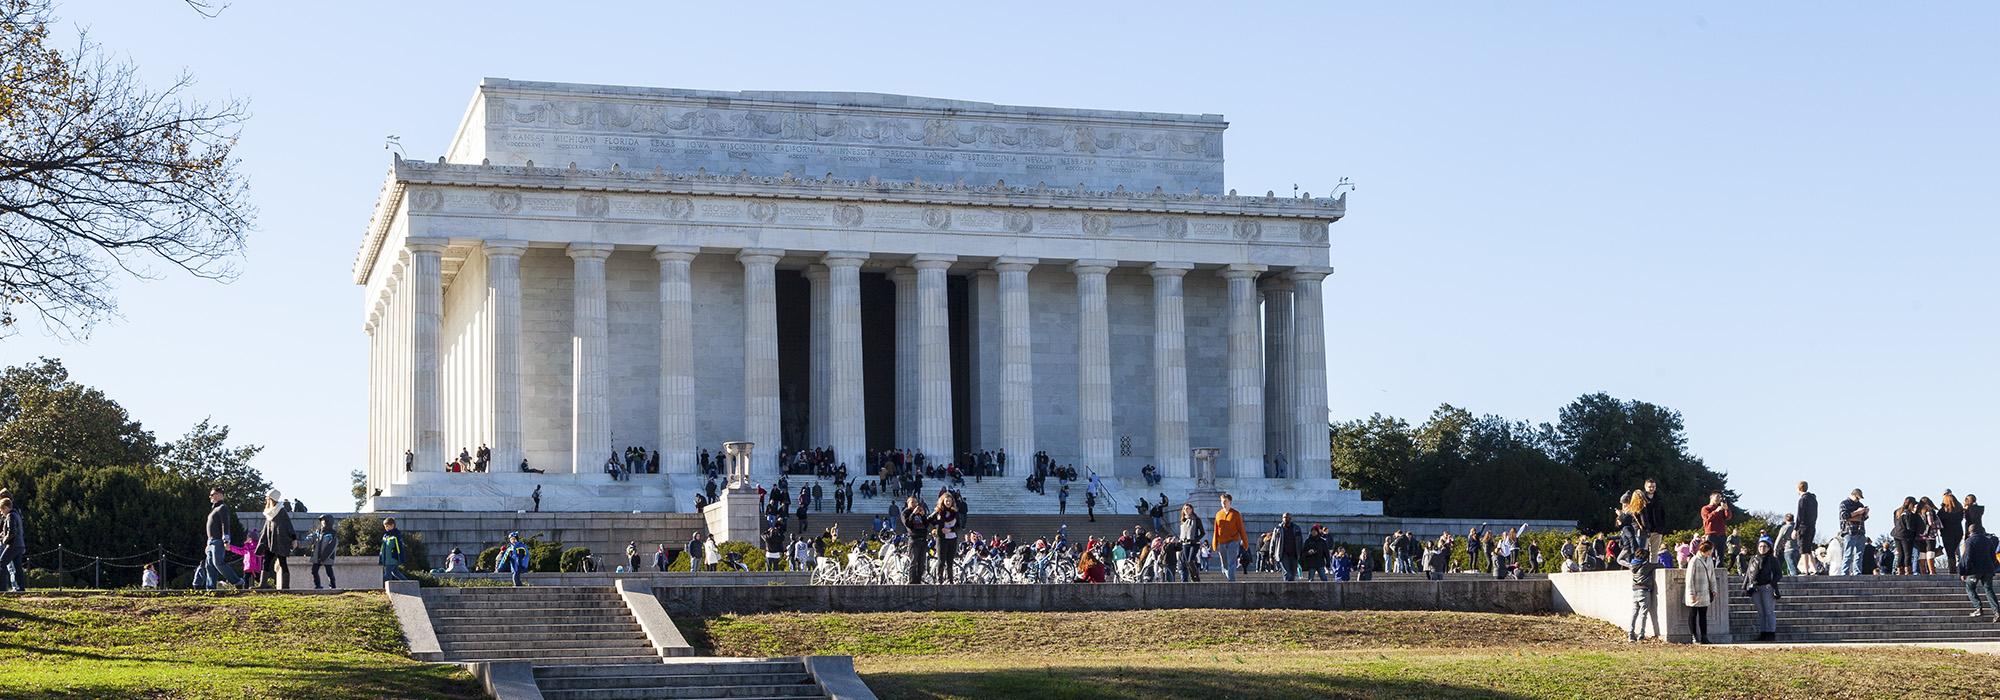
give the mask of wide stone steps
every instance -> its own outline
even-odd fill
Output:
[[[644,632],[601,632],[597,633],[572,633],[568,635],[555,636],[512,633],[493,635],[483,635],[477,639],[439,639],[445,647],[454,651],[471,653],[479,651],[514,650],[529,646],[604,649],[611,648],[636,649],[649,649]]]
[[[1958,578],[1946,576],[1872,576],[1868,577],[1788,577],[1779,583],[1782,596],[1777,605],[1777,642],[1955,642],[2000,640],[2000,624],[1994,624],[1989,616],[1967,617],[1970,607]],[[1753,599],[1741,592],[1742,578],[1732,577],[1729,601],[1729,628],[1740,639],[1755,639],[1757,620]]]
[[[467,615],[496,613],[505,611],[530,610],[547,614],[590,614],[596,611],[621,611],[625,609],[623,601],[618,599],[552,599],[544,601],[520,601],[516,602],[496,600],[457,601],[437,604],[432,608],[449,613],[462,613]]]
[[[637,623],[625,622],[563,622],[540,624],[525,624],[511,621],[495,622],[480,617],[479,622],[454,622],[444,625],[434,625],[441,639],[455,637],[502,633],[513,634],[527,634],[547,638],[551,635],[559,635],[573,633],[624,632],[641,631]],[[434,623],[443,622],[442,618],[434,618]]]
[[[712,659],[713,660],[627,665],[537,667],[535,671],[538,686],[547,700],[611,700],[725,698],[737,699],[816,698],[825,696],[799,661],[784,661]]]
[[[532,663],[538,669],[543,667],[584,666],[603,664],[625,665],[658,662],[660,657],[649,648],[645,654],[629,653],[617,653],[607,654],[597,650],[575,649],[553,650],[550,654],[529,656],[515,654],[487,652],[452,656],[451,660],[460,662],[525,661]]]

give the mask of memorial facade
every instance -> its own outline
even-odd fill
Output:
[[[691,510],[697,452],[752,442],[754,480],[775,482],[779,447],[828,446],[859,475],[866,449],[912,448],[936,459],[985,449],[1009,454],[1007,479],[1016,490],[1035,452],[1098,473],[1115,494],[1185,491],[1196,484],[1194,448],[1219,448],[1213,483],[1203,487],[1261,494],[1271,507],[1316,514],[1379,514],[1329,476],[1323,279],[1329,274],[1328,228],[1345,214],[1345,197],[1239,196],[1224,189],[1221,116],[1045,109],[865,93],[717,92],[484,80],[446,156],[434,162],[397,159],[379,197],[353,271],[370,346],[367,476],[373,510]],[[660,452],[661,472],[614,482],[602,472],[630,446]],[[492,451],[487,473],[452,473],[445,468],[461,452]],[[1154,464],[1167,483],[1140,492],[1142,469]]]

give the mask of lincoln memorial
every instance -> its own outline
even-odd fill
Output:
[[[527,509],[538,488],[545,511],[689,511],[704,482],[696,456],[730,441],[752,442],[751,479],[776,482],[780,448],[827,447],[860,479],[867,449],[909,448],[941,461],[969,451],[1006,451],[1007,476],[984,479],[986,513],[1012,510],[1034,453],[1095,472],[1120,500],[1208,487],[1233,492],[1246,511],[1378,515],[1381,508],[1330,478],[1324,280],[1330,274],[1328,228],[1345,215],[1345,199],[1284,192],[1239,194],[1225,188],[1222,116],[1058,109],[867,93],[706,91],[487,80],[479,86],[444,157],[394,160],[353,266],[370,354],[366,472],[372,510],[509,511]],[[632,446],[660,453],[660,472],[614,481],[602,467]],[[485,473],[451,472],[447,464],[485,444],[493,457]],[[1199,447],[1220,449],[1210,485],[1190,455]],[[1141,476],[1153,464],[1164,482],[1149,487]]]

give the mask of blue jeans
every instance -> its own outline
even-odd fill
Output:
[[[399,565],[383,565],[383,581],[392,581],[409,580],[400,570]]]
[[[25,567],[21,561],[22,555],[11,550],[0,554],[0,590],[7,590],[15,592],[21,592],[25,590]]]
[[[1236,581],[1238,568],[1243,547],[1241,542],[1233,541],[1222,544],[1220,549],[1221,563],[1226,579],[1231,582]]]
[[[1294,557],[1280,557],[1280,569],[1282,570],[1285,581],[1294,581],[1297,576],[1299,568],[1298,560]]]
[[[239,586],[243,585],[242,579],[226,565],[228,552],[222,539],[209,539],[203,564],[203,570],[207,575],[207,580],[211,588],[218,587],[224,582]]]
[[[511,573],[512,585],[516,587],[522,586],[522,570],[524,567],[518,566],[512,561],[503,561],[499,569],[502,571],[507,571]]]
[[[1801,556],[1801,552],[1796,543],[1787,543],[1783,550],[1783,559],[1787,575],[1793,576],[1797,576],[1799,571],[1798,566]]]
[[[1841,576],[1859,576],[1862,572],[1862,563],[1866,553],[1867,541],[1865,534],[1851,534],[1843,536]]]
[[[2000,599],[1996,599],[1993,579],[1991,575],[1980,577],[1966,577],[1965,586],[1968,596],[1975,606],[1975,613],[1983,609],[1977,592],[1980,587],[1984,588],[1988,601],[1992,604],[1996,615],[2000,615]]]

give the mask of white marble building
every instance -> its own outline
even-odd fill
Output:
[[[779,445],[831,445],[856,473],[864,448],[912,447],[930,454],[1005,449],[1013,489],[1037,449],[1137,490],[1143,465],[1159,465],[1169,492],[1193,487],[1192,447],[1220,447],[1219,487],[1316,515],[1380,513],[1329,477],[1322,279],[1329,274],[1328,226],[1344,215],[1345,199],[1237,194],[1223,190],[1222,116],[1051,109],[863,93],[721,92],[485,80],[446,155],[435,162],[395,161],[353,267],[371,347],[367,472],[374,510],[519,510],[539,484],[548,510],[686,510],[697,487],[693,454],[735,439],[757,443],[753,475],[775,481]],[[664,473],[612,484],[601,464],[630,445],[660,451]],[[495,454],[490,474],[446,473],[443,464],[485,443]],[[1283,454],[1289,478],[1273,478],[1272,457]],[[520,473],[522,459],[547,474]]]

